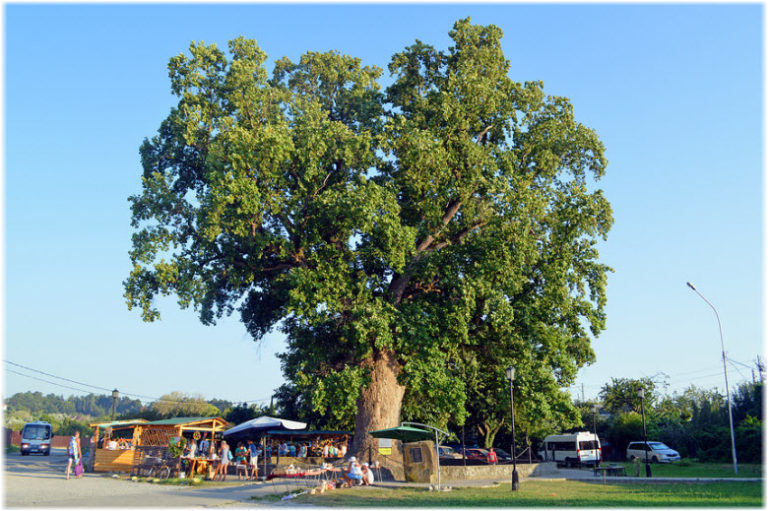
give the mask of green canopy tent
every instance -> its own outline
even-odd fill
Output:
[[[412,422],[401,422],[400,426],[386,429],[369,432],[369,434],[375,438],[383,438],[400,440],[404,443],[423,441],[434,439],[437,463],[438,475],[438,491],[441,487],[441,482],[439,448],[440,442],[451,434],[438,428],[424,424]],[[434,431],[429,431],[413,426],[420,426]],[[438,433],[442,433],[443,437],[439,440]]]

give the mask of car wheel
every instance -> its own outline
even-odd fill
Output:
[[[659,463],[659,458],[657,456],[653,456],[651,460],[652,463]]]

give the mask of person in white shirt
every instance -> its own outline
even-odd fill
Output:
[[[362,480],[364,485],[371,485],[374,481],[374,475],[368,463],[362,463],[362,474],[363,476]]]
[[[184,457],[189,458],[194,458],[196,454],[197,449],[197,445],[194,439],[187,444],[185,451]]]
[[[355,456],[351,456],[349,460],[349,467],[347,471],[342,472],[342,476],[347,483],[351,486],[358,484],[362,484],[363,474],[360,465],[358,464]]]

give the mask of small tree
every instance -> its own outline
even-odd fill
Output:
[[[611,382],[604,385],[600,393],[600,397],[605,408],[612,413],[617,414],[625,413],[631,411],[641,413],[641,401],[638,395],[640,389],[643,389],[645,394],[644,400],[644,404],[646,411],[650,410],[653,406],[657,398],[656,391],[656,383],[650,378],[631,379],[629,378],[611,378]]]
[[[207,417],[219,415],[220,411],[215,407],[209,403],[200,395],[193,396],[180,392],[175,391],[164,395],[150,405],[152,410],[162,417],[167,418],[186,416],[202,416]]]

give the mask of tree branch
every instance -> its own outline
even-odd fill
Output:
[[[480,143],[484,137],[492,127],[492,125],[488,125],[478,136],[477,139],[477,143]]]

